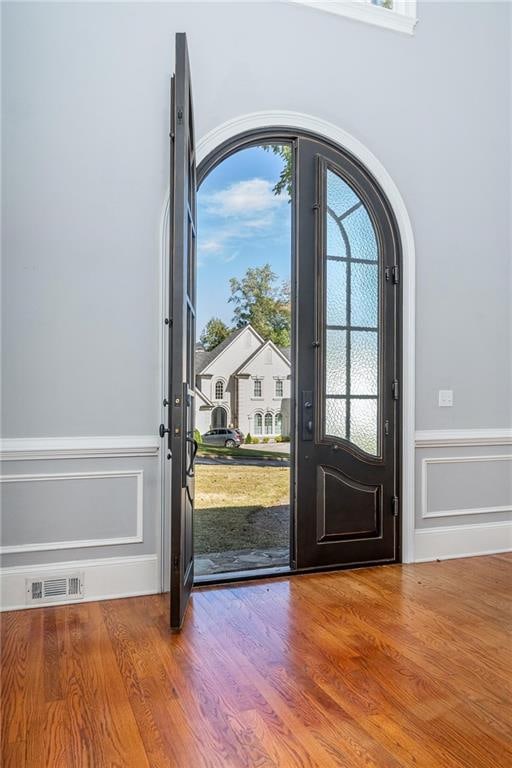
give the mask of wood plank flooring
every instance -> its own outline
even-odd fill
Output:
[[[184,630],[178,636],[169,633],[167,596],[153,596],[5,613],[2,618],[3,691],[2,766],[6,768],[147,768],[271,768],[410,768],[509,768],[512,764],[510,605],[512,558],[508,554],[416,565],[396,566],[305,576],[194,591]]]

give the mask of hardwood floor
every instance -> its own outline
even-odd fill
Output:
[[[153,596],[6,613],[2,618],[3,690],[3,767],[80,768],[171,766],[178,768],[307,768],[477,767],[505,768],[512,765],[510,602],[512,556],[498,555],[417,565],[397,566],[306,576],[195,591],[182,634],[169,634],[167,596]]]

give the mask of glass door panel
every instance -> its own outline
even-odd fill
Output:
[[[324,368],[323,372],[324,412],[324,435],[327,439],[346,440],[359,449],[374,456],[380,455],[380,440],[378,422],[380,337],[379,322],[379,288],[380,274],[377,239],[372,221],[363,201],[352,187],[335,171],[326,167],[324,175],[325,219],[323,223],[325,249],[323,254],[324,304]]]

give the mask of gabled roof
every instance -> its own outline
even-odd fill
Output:
[[[195,354],[195,366],[196,374],[203,374],[213,361],[218,358],[220,354],[226,350],[243,332],[249,329],[263,344],[263,340],[259,335],[252,327],[251,325],[246,325],[241,328],[235,330],[219,344],[214,349],[207,351],[202,348],[196,347]]]
[[[202,400],[205,405],[212,408],[215,407],[213,402],[202,392],[199,388],[195,387],[195,394],[198,398],[198,399]]]
[[[281,349],[270,340],[268,340],[260,345],[242,364],[235,373],[236,376],[243,374],[247,366],[265,349],[269,347],[274,350],[283,360],[287,365],[290,365],[290,361],[288,357],[284,354],[283,350],[290,349],[286,348]]]

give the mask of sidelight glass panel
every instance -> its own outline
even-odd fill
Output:
[[[377,420],[377,399],[351,399],[350,406],[350,441],[366,452],[375,455],[377,452],[377,432],[376,428]]]
[[[351,359],[350,374],[351,382],[350,393],[357,395],[377,395],[378,377],[378,344],[377,333],[372,331],[353,331],[351,334],[351,347],[350,351]]]
[[[338,330],[327,330],[326,339],[326,393],[329,395],[346,395],[346,376],[347,332]]]
[[[351,326],[370,327],[376,328],[378,323],[378,265],[355,263],[351,265]]]
[[[343,399],[332,399],[328,398],[326,401],[326,419],[325,430],[327,435],[344,439],[346,435],[346,401]]]
[[[346,325],[347,319],[347,300],[346,280],[347,264],[345,262],[328,259],[326,269],[326,316],[328,325]]]
[[[364,451],[374,455],[378,452],[378,420],[380,332],[379,326],[380,276],[377,239],[371,219],[362,200],[344,179],[331,170],[326,170],[326,207],[323,212],[327,238],[324,267],[325,292],[324,365],[325,433],[331,437],[345,439]]]

